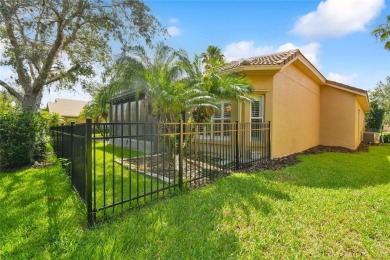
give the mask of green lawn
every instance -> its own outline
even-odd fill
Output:
[[[248,174],[235,174],[200,189],[159,201],[142,208],[133,210],[112,221],[99,224],[91,229],[87,229],[82,205],[70,189],[65,176],[59,172],[58,165],[40,169],[30,169],[10,174],[0,174],[0,258],[55,258],[94,259],[98,258],[129,259],[186,259],[190,258],[213,259],[242,258],[246,259],[275,258],[357,258],[390,259],[390,146],[370,147],[369,153],[345,154],[328,153],[319,155],[300,156],[301,163],[279,171]]]
[[[114,161],[114,160],[118,160],[144,156],[144,153],[118,147],[113,147],[111,144],[103,145],[103,142],[96,142],[94,145],[95,153],[93,153],[93,171],[97,174],[93,174],[96,180],[96,208],[98,209],[106,205],[111,205],[122,201],[139,197],[139,199],[109,209],[104,211],[100,211],[97,215],[98,220],[106,214],[107,215],[117,214],[127,209],[132,206],[142,204],[153,199],[157,198],[157,196],[164,196],[166,192],[162,193],[155,193],[148,196],[140,197],[162,187],[166,187],[168,184],[154,178],[150,178],[143,174],[139,173],[135,170],[131,170]]]

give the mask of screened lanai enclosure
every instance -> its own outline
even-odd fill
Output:
[[[128,91],[126,92],[122,92],[114,97],[111,101],[110,108],[110,120],[112,124],[110,127],[110,143],[118,147],[124,147],[147,153],[152,154],[157,152],[157,141],[156,137],[157,131],[157,118],[151,115],[151,106],[145,99],[145,94],[141,93],[137,95],[134,91]]]

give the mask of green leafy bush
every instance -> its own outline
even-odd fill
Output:
[[[46,122],[44,118],[38,114],[33,113],[29,111],[21,111],[4,114],[0,114],[0,171],[31,164],[35,161],[40,160],[45,157],[46,147],[46,139],[45,132]]]
[[[388,134],[383,134],[383,142],[386,143],[390,143],[390,133],[386,133]]]
[[[370,112],[366,114],[366,128],[368,131],[375,132],[379,132],[382,126],[385,111],[376,101],[372,101],[370,107],[371,105],[371,109]]]

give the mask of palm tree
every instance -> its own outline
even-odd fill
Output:
[[[225,56],[222,54],[221,49],[216,46],[210,45],[209,45],[206,51],[201,54],[202,62],[206,69],[210,68],[211,67],[218,67],[224,64],[225,62]]]
[[[92,100],[88,105],[84,107],[81,113],[81,116],[87,118],[87,117],[91,117],[95,122],[99,122],[100,118],[101,119],[105,122],[107,122],[108,117],[109,105],[110,98],[112,97],[115,91],[114,87],[110,85],[98,88],[96,92],[92,94]]]
[[[155,46],[153,55],[150,57],[143,47],[138,46],[131,49],[131,55],[122,55],[116,61],[113,67],[109,72],[111,79],[111,86],[117,91],[125,89],[131,89],[137,96],[141,93],[145,93],[145,100],[151,104],[153,115],[157,116],[159,121],[168,123],[175,122],[182,118],[182,112],[190,110],[207,111],[207,117],[210,118],[213,111],[218,108],[216,105],[220,99],[249,100],[247,96],[251,91],[247,79],[233,74],[220,74],[218,68],[223,64],[220,52],[210,47],[210,53],[202,57],[196,56],[194,61],[190,61],[187,54],[183,50],[175,51],[161,42]],[[174,144],[170,153],[173,159],[176,143],[175,136],[169,142]],[[173,132],[174,125],[165,125],[163,131]],[[204,72],[205,64],[209,65]]]
[[[372,35],[374,35],[378,40],[378,38],[382,41],[380,42],[385,42],[385,44],[384,48],[390,50],[390,15],[388,15],[387,18],[387,23],[381,25],[372,31]]]
[[[185,100],[186,102],[186,85],[182,84],[182,79],[185,75],[183,70],[179,63],[179,53],[163,43],[159,43],[155,46],[153,55],[150,57],[143,47],[139,46],[134,47],[130,50],[131,55],[123,55],[119,57],[110,73],[112,80],[112,85],[118,90],[130,89],[135,92],[136,97],[141,93],[145,93],[145,101],[151,105],[152,110],[152,114],[158,117],[159,122],[166,123],[176,122],[181,118],[182,114],[186,109]],[[168,148],[172,160],[178,159],[176,155],[177,141],[175,135],[168,136],[164,135],[165,142],[169,143]],[[172,124],[162,124],[160,131],[174,133],[176,125]]]
[[[252,92],[252,89],[247,78],[234,73],[221,73],[220,68],[225,64],[223,55],[221,54],[220,49],[214,46],[209,46],[206,53],[202,53],[201,56],[195,56],[193,61],[190,61],[188,57],[185,53],[180,56],[181,60],[181,66],[187,72],[186,84],[188,85],[187,96],[187,106],[193,108],[194,112],[195,120],[199,122],[208,121],[214,113],[215,110],[220,108],[216,105],[222,100],[252,101],[249,96]]]
[[[186,73],[186,77],[182,80],[182,84],[186,86],[184,89],[187,99],[185,102],[186,108],[193,111],[195,116],[195,120],[199,122],[203,121],[199,116],[201,112],[205,113],[211,117],[214,111],[214,109],[218,109],[217,102],[218,104],[218,97],[215,96],[215,93],[210,92],[210,87],[212,80],[213,76],[205,75],[204,71],[204,67],[202,61],[204,59],[200,56],[195,55],[193,61],[190,61],[186,53],[182,52],[180,55],[180,65]]]
[[[133,88],[137,96],[140,92],[145,93],[145,100],[151,104],[152,110],[152,114],[158,116],[160,122],[177,122],[180,118],[183,111],[185,111],[185,97],[184,86],[180,80],[184,76],[183,71],[178,62],[179,55],[176,51],[162,43],[158,43],[155,48],[153,56],[150,58],[144,48],[140,46],[135,47],[131,49],[131,56],[126,55],[120,56],[111,72],[112,80],[112,84],[117,90]]]

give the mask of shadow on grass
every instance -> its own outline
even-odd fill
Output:
[[[354,153],[350,154],[342,153],[327,153],[315,155],[304,155],[298,156],[301,162],[296,165],[286,168],[280,171],[272,172],[267,172],[263,175],[268,179],[275,181],[285,182],[289,182],[295,185],[312,187],[338,189],[341,188],[352,188],[357,189],[365,187],[386,184],[390,182],[390,146],[370,147],[369,152],[363,153]]]
[[[46,204],[48,223],[48,227],[47,231],[48,235],[48,239],[53,246],[49,250],[51,257],[55,257],[61,250],[59,240],[61,233],[61,227],[59,215],[59,210],[64,207],[64,203],[70,195],[64,197],[59,194],[57,196],[56,191],[57,187],[49,178],[45,178],[44,183],[45,195],[44,200],[46,200]]]
[[[262,216],[272,217],[273,209],[272,205],[276,200],[291,201],[290,195],[273,187],[261,176],[241,174],[237,174],[217,181],[213,184],[198,190],[182,194],[124,214],[121,218],[117,218],[110,223],[99,224],[92,229],[89,235],[85,237],[85,241],[74,250],[70,258],[97,257],[104,257],[121,258],[127,255],[137,259],[162,258],[175,258],[179,259],[215,257],[217,259],[225,259],[231,257],[233,252],[239,256],[240,245],[240,235],[241,229],[247,228],[251,215],[255,212],[261,212]],[[83,244],[91,244],[100,245],[95,247],[92,255],[84,255]]]
[[[40,258],[44,255],[56,258],[65,249],[61,247],[61,241],[64,235],[62,234],[66,225],[76,219],[75,214],[84,207],[82,204],[70,189],[69,183],[66,179],[65,175],[58,173],[59,166],[49,166],[44,168],[34,169],[33,168],[18,172],[0,175],[0,186],[1,210],[7,214],[0,214],[0,235],[1,244],[0,251],[0,257],[21,259],[36,258]],[[42,245],[47,247],[43,250]],[[64,205],[67,201],[69,205]]]

